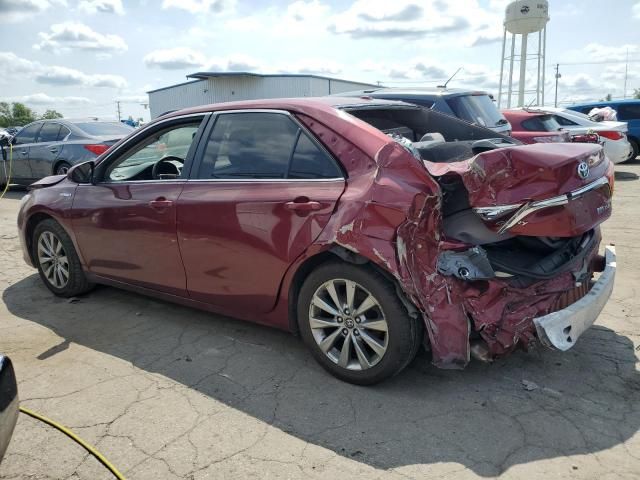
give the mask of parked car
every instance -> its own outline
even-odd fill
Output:
[[[625,122],[613,121],[604,121],[596,122],[590,119],[588,115],[572,110],[556,107],[530,107],[526,110],[530,112],[547,113],[551,115],[561,128],[568,131],[573,136],[594,133],[599,136],[599,140],[603,145],[605,151],[605,155],[615,164],[623,162],[630,159],[633,151],[631,145],[627,139],[627,125]]]
[[[66,175],[51,176],[35,183],[20,205],[18,224],[25,262],[36,267],[44,284],[57,296],[76,296],[88,291],[95,282],[116,286],[299,333],[321,365],[337,377],[358,384],[373,384],[397,373],[412,361],[423,340],[428,343],[435,366],[462,369],[472,356],[488,360],[540,343],[561,350],[569,349],[596,318],[611,294],[615,272],[615,250],[607,246],[606,259],[599,255],[600,224],[610,216],[614,168],[598,144],[526,145],[447,115],[408,104],[381,100],[326,97],[317,99],[280,99],[225,103],[182,110],[154,120],[94,160],[73,167]]]
[[[11,136],[15,136],[22,128],[23,127],[15,126],[13,127],[6,127],[5,129]]]
[[[19,405],[16,377],[11,361],[7,356],[0,355],[0,463],[1,463],[12,436],[19,412]]]
[[[366,96],[373,98],[403,101],[448,114],[466,121],[470,123],[488,128],[500,134],[509,135],[511,131],[511,127],[509,123],[497,108],[489,94],[483,91],[449,88],[413,88],[409,89],[395,88],[378,88],[338,94],[340,96],[353,96],[357,97]]]
[[[636,99],[627,99],[623,100],[616,100],[579,104],[569,106],[566,108],[587,114],[594,108],[611,107],[617,112],[617,117],[618,121],[626,122],[628,126],[628,130],[627,137],[633,149],[631,158],[636,159],[640,153],[640,100]]]
[[[36,121],[24,127],[12,140],[13,151],[11,183],[27,185],[39,179],[52,174],[65,174],[71,166],[95,158],[116,142],[133,131],[131,127],[115,122],[109,122],[89,120],[75,120],[57,119]],[[7,180],[4,168],[0,168],[0,185],[4,185]]]
[[[558,123],[552,114],[544,112],[519,109],[510,109],[508,110],[502,110],[503,115],[507,118],[513,128],[511,136],[526,144],[543,143],[557,143],[572,142],[571,134]]]

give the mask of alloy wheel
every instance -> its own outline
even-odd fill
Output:
[[[309,321],[312,334],[320,350],[334,363],[343,368],[351,370],[367,370],[381,361],[387,351],[389,335],[387,322],[379,301],[368,291],[355,281],[344,279],[332,279],[321,285],[312,296],[309,312]]]
[[[43,231],[38,240],[37,249],[38,260],[45,277],[50,284],[56,288],[60,289],[66,286],[69,280],[69,262],[64,248],[59,238],[53,233],[49,231]]]

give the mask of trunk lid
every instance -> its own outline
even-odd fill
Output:
[[[601,146],[593,144],[540,144],[500,148],[480,153],[468,161],[449,163],[434,163],[425,161],[426,168],[433,175],[440,178],[454,173],[461,178],[468,195],[469,206],[479,215],[490,229],[497,232],[518,235],[565,237],[579,235],[596,226],[609,217],[611,212],[611,195],[613,183],[613,173],[611,164],[605,157]],[[519,212],[521,218],[507,229],[503,227]],[[523,216],[525,207],[535,207],[535,210]]]

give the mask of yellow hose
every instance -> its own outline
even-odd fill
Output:
[[[72,439],[79,444],[99,461],[119,480],[126,480],[124,476],[99,452],[89,444],[65,427],[50,419],[32,411],[24,407],[20,406],[19,408],[21,412],[45,423],[57,429]]]
[[[0,195],[0,199],[2,199],[7,191],[8,190],[12,174],[12,158],[13,144],[9,144],[9,171],[8,175],[6,179],[6,184],[4,189]]]

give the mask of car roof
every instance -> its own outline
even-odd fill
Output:
[[[534,111],[518,108],[515,109],[507,109],[501,110],[501,113],[515,119],[519,120],[537,116],[548,115],[555,112],[541,111]]]
[[[568,106],[568,108],[581,107],[611,106],[621,104],[640,104],[640,99],[619,99],[621,100],[599,101],[590,102],[582,103],[578,103]]]
[[[460,88],[417,87],[406,88],[400,87],[383,87],[377,88],[373,88],[334,94],[334,96],[340,96],[375,95],[385,94],[392,95],[414,96],[418,97],[423,96],[452,96],[475,95],[488,95],[488,92],[480,90]]]
[[[166,118],[188,114],[201,113],[230,110],[257,109],[266,109],[295,111],[316,110],[326,111],[330,110],[362,107],[369,108],[379,106],[391,106],[411,108],[421,108],[408,103],[392,100],[374,99],[365,96],[358,98],[348,97],[327,96],[323,97],[287,98],[252,100],[236,101],[205,105],[187,108],[170,112],[161,117]]]

